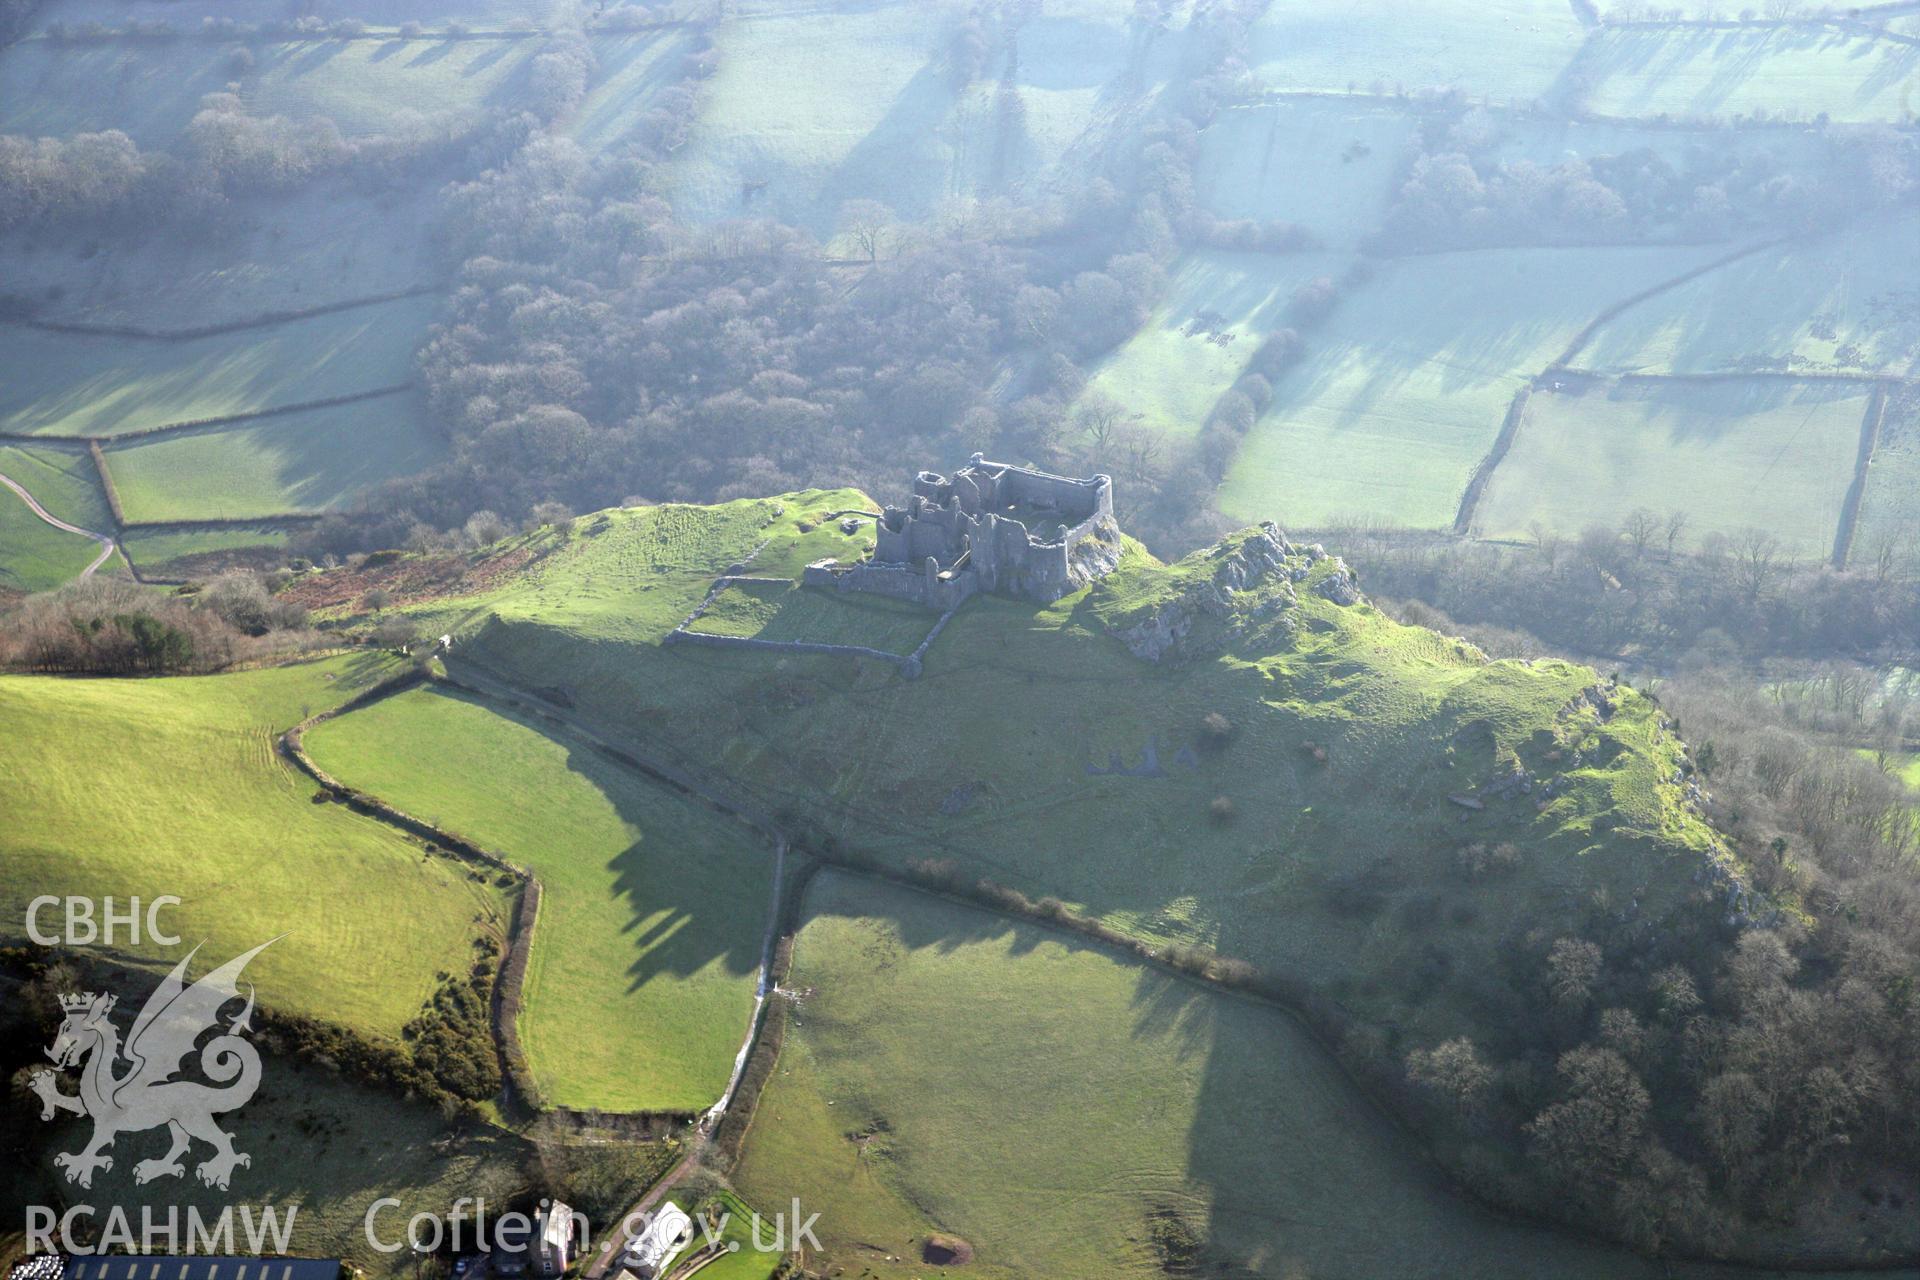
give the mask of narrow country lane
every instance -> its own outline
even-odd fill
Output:
[[[4,473],[0,473],[0,484],[5,486],[19,496],[40,520],[60,530],[91,538],[101,546],[100,553],[79,576],[83,579],[92,576],[113,554],[117,546],[110,536],[75,526],[52,515],[22,486]]]

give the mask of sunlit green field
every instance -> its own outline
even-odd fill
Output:
[[[90,539],[55,528],[41,520],[13,491],[0,486],[0,586],[29,591],[50,588],[74,577],[95,560],[100,547]],[[85,451],[0,443],[0,472],[24,487],[54,516],[86,529],[108,533],[111,522],[95,478],[93,463]]]
[[[208,956],[224,958],[279,937],[249,968],[265,1005],[391,1036],[419,1013],[442,971],[462,972],[471,964],[475,937],[502,935],[508,907],[489,877],[401,838],[389,828],[337,805],[314,803],[315,787],[276,755],[273,736],[308,714],[343,701],[394,669],[379,655],[364,655],[215,677],[92,680],[20,676],[0,677],[0,813],[33,815],[32,824],[0,823],[0,934],[12,945],[23,941],[26,900],[42,894],[183,899],[164,919],[189,946],[205,941]],[[110,952],[151,966],[178,958],[164,947],[128,948],[123,938]]]
[[[112,520],[91,458],[83,447],[9,443],[0,445],[0,470],[29,491],[53,516],[86,529],[107,532]]]
[[[425,426],[425,407],[415,395],[396,395],[352,404],[298,412],[214,430],[187,432],[131,442],[106,454],[128,522],[257,518],[289,513],[316,512],[342,505],[379,482],[423,470],[444,456],[445,443]]]
[[[583,746],[457,693],[422,689],[391,698],[318,727],[306,740],[317,762],[342,780],[532,868],[544,887],[518,1025],[533,1073],[550,1104],[618,1111],[704,1109],[720,1098],[748,1023],[772,885],[771,854],[742,826],[659,784],[635,777]]]
[[[1321,525],[1351,518],[1423,528],[1450,528],[1471,472],[1492,446],[1516,391],[1557,359],[1573,336],[1608,304],[1707,259],[1705,249],[1623,248],[1490,250],[1395,260],[1382,265],[1368,284],[1350,289],[1325,324],[1307,333],[1304,363],[1276,384],[1274,402],[1245,442],[1218,495],[1222,510],[1237,520],[1276,519],[1284,525]]]
[[[149,426],[257,411],[396,385],[413,377],[413,355],[438,307],[437,299],[422,296],[270,326],[186,341],[162,341],[51,333],[14,326],[0,326],[0,430],[49,435],[109,435]]]
[[[1689,540],[1763,526],[1792,555],[1817,558],[1831,552],[1843,498],[1853,475],[1868,394],[1863,386],[1740,384],[1595,385],[1569,394],[1535,393],[1511,451],[1495,472],[1474,522],[1478,532],[1495,537],[1523,537],[1535,524],[1571,536],[1592,522],[1615,526],[1634,508],[1687,513]]]

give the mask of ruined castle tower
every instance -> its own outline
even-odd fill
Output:
[[[888,595],[946,610],[980,590],[1049,604],[1112,570],[1118,562],[1122,544],[1112,509],[1112,482],[1106,474],[1080,479],[987,460],[979,452],[952,478],[921,471],[905,507],[887,506],[876,523],[874,548],[869,558],[849,564],[827,559],[808,566],[802,580],[810,585]]]

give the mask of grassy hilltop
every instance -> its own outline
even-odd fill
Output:
[[[720,505],[607,512],[531,538],[526,570],[482,595],[415,605],[423,620],[458,633],[451,670],[469,666],[542,691],[604,731],[703,776],[725,779],[750,805],[785,818],[827,850],[900,868],[928,858],[1074,909],[1150,943],[1199,944],[1293,978],[1415,1038],[1472,1024],[1473,986],[1499,939],[1526,921],[1571,923],[1600,903],[1655,921],[1687,897],[1713,838],[1682,802],[1681,751],[1653,705],[1627,689],[1606,691],[1613,709],[1604,721],[1582,699],[1601,677],[1573,663],[1490,661],[1472,646],[1393,622],[1364,602],[1341,607],[1316,590],[1337,562],[1294,557],[1310,576],[1287,587],[1298,602],[1254,620],[1275,589],[1253,590],[1228,625],[1204,619],[1188,642],[1201,657],[1151,663],[1112,637],[1213,578],[1221,550],[1162,566],[1136,546],[1112,578],[1049,607],[978,597],[931,646],[922,679],[907,682],[879,661],[662,646],[720,573],[742,561],[756,577],[786,577],[822,554],[857,554],[864,534],[844,534],[825,512],[873,506],[864,496],[837,490]],[[911,650],[934,619],[877,602],[755,583],[728,588],[696,625],[701,630]],[[1463,850],[1508,842],[1520,856],[1497,894],[1466,884]],[[1530,790],[1467,807],[1451,801],[1521,769]],[[1430,991],[1410,1001],[1397,974],[1431,970]]]
[[[869,534],[830,515],[875,506],[863,493],[835,489],[723,504],[607,510],[463,557],[431,554],[310,578],[294,590],[323,617],[350,624],[375,586],[426,629],[455,636],[448,675],[544,703],[550,715],[506,715],[450,690],[415,691],[321,727],[310,744],[331,772],[532,862],[579,922],[629,920],[638,944],[580,930],[537,935],[569,982],[531,985],[520,1023],[546,1087],[580,1105],[660,1105],[679,1081],[711,1090],[719,1040],[702,1050],[686,1009],[732,1029],[725,974],[744,974],[764,870],[708,882],[671,869],[678,853],[644,852],[675,820],[572,737],[579,730],[677,772],[795,835],[800,851],[1070,922],[1185,969],[1303,1002],[1349,1063],[1381,1082],[1401,1081],[1407,1053],[1466,1036],[1500,1059],[1537,1053],[1547,951],[1561,938],[1594,938],[1637,968],[1718,955],[1720,914],[1798,910],[1756,898],[1688,797],[1690,764],[1656,704],[1587,668],[1560,661],[1492,661],[1470,644],[1394,622],[1355,594],[1339,559],[1256,528],[1168,565],[1130,543],[1119,571],[1050,607],[979,596],[952,617],[911,680],[885,659],[672,644],[672,631],[856,645],[905,656],[936,619],[901,604],[799,587],[806,562],[861,553]],[[983,1151],[965,1170],[918,1164],[905,1135],[919,1122],[929,1149],[947,1150],[932,1113],[910,1121],[945,1062],[975,1062],[982,1107],[1025,1077],[932,1034],[870,1057],[900,1018],[818,992],[881,990],[846,965],[889,963],[822,914],[901,919],[932,907],[841,900],[880,891],[829,876],[801,904],[791,1029],[739,1175],[755,1201],[806,1188],[877,1233],[975,1229],[1003,1266],[1041,1265],[995,1216],[1009,1161],[1038,1160],[1032,1176],[1072,1184],[1070,1143]],[[1280,1251],[1233,1201],[1194,1190],[1209,1163],[1189,1156],[1129,1187],[1105,1189],[1044,1265],[1062,1275],[1130,1232],[1139,1265],[1160,1204],[1234,1257],[1324,1257],[1325,1242]],[[633,1016],[603,1047],[647,1046],[649,1070],[626,1081],[577,1046],[541,1062],[540,1037],[614,1001]],[[1148,1054],[1140,1026],[1099,1030],[1075,1013],[1055,1033],[995,1024],[991,1043],[1067,1045],[1109,1034]],[[1055,974],[1078,1012],[1102,983],[1159,981],[1109,951],[1098,982]],[[966,917],[909,950],[929,957],[1001,934]],[[670,974],[643,958],[661,906],[681,921]],[[1176,1081],[1218,1055],[1190,1033],[1164,1046]],[[836,1177],[826,1125],[845,1131],[854,1168],[879,1168],[873,1188]],[[843,1235],[829,1253],[880,1267],[892,1246]],[[955,971],[1000,989],[1016,975],[982,952]],[[1306,1192],[1282,1171],[1273,1193],[1290,1201]],[[622,969],[634,978],[624,997],[605,984]]]

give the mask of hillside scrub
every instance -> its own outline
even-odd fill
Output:
[[[1815,1240],[1837,1225],[1818,1204],[1823,1188],[1859,1183],[1867,1204],[1904,1194],[1897,1178],[1882,1189],[1875,1171],[1912,1167],[1920,1152],[1907,1118],[1920,1104],[1920,1047],[1911,1008],[1920,962],[1920,895],[1911,873],[1917,837],[1911,792],[1858,753],[1796,722],[1810,705],[1831,723],[1826,694],[1781,699],[1719,678],[1685,677],[1662,685],[1661,698],[1697,745],[1697,771],[1714,815],[1762,892],[1806,906],[1770,927],[1734,927],[1734,907],[1721,922],[1708,913],[1668,948],[1624,947],[1596,912],[1592,936],[1524,941],[1509,959],[1513,989],[1550,1015],[1485,1043],[1457,1040],[1408,1052],[1407,1076],[1451,1128],[1461,1162],[1488,1167],[1474,1149],[1491,1142],[1528,1153],[1532,1189],[1569,1197],[1559,1212],[1609,1225],[1642,1248],[1753,1255],[1774,1230],[1796,1222]],[[1862,1240],[1897,1253],[1912,1250],[1912,1229],[1897,1216],[1861,1213]]]
[[[96,577],[0,606],[0,668],[107,675],[207,673],[244,661],[297,653],[314,645],[303,607],[272,598],[257,575],[234,570],[213,580],[196,596],[162,595],[123,580]]]

